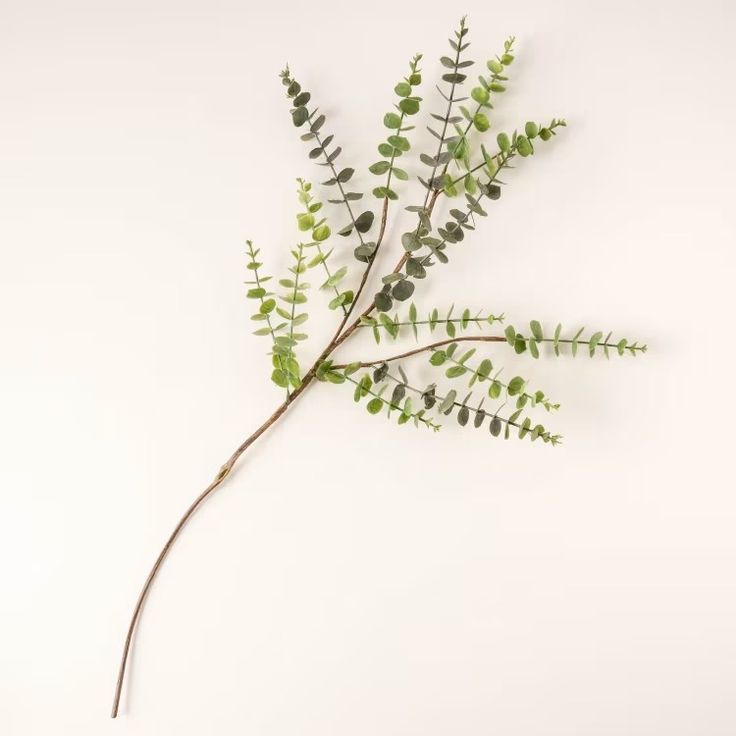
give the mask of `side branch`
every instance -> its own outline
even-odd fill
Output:
[[[349,365],[357,365],[362,368],[391,362],[413,356],[421,353],[428,352],[445,345],[461,342],[486,342],[507,343],[506,336],[484,336],[464,336],[445,339],[398,354],[370,361],[360,362],[349,364],[336,364],[332,366],[333,370],[345,369]]]

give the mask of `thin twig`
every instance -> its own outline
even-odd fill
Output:
[[[465,336],[450,338],[413,349],[406,352],[383,358],[370,361],[358,362],[359,367],[368,367],[407,358],[420,353],[427,352],[446,345],[459,342],[508,342],[505,336],[482,336]],[[350,364],[338,364],[331,366],[335,370],[345,369],[348,365],[355,365],[355,363]]]

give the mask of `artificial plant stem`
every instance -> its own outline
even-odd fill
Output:
[[[293,391],[288,398],[273,412],[269,418],[238,447],[221,467],[214,480],[192,503],[180,519],[158,556],[146,579],[135,606],[126,635],[115,691],[111,715],[112,719],[117,717],[131,643],[147,596],[160,568],[177,538],[191,517],[208,497],[223,483],[242,454],[262,435],[277,422],[299,395],[304,391],[314,378],[314,367],[305,377],[300,386]]]
[[[363,273],[362,278],[351,305],[340,324],[335,336],[337,337],[343,329],[354,309],[363,291],[372,267],[377,258],[378,252],[383,240],[386,228],[389,202],[388,198],[385,198],[383,203],[380,226],[375,249]]]

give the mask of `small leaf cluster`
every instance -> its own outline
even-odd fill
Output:
[[[454,337],[458,331],[463,331],[472,326],[481,329],[484,324],[491,325],[504,322],[505,315],[485,314],[480,311],[473,314],[469,308],[464,309],[459,317],[453,317],[454,305],[442,316],[437,308],[433,308],[427,315],[427,319],[419,319],[416,305],[412,303],[409,309],[408,316],[402,319],[396,313],[392,319],[386,312],[379,312],[378,317],[360,316],[360,327],[371,327],[376,343],[380,343],[382,331],[395,340],[399,338],[404,327],[410,327],[416,339],[420,327],[428,327],[431,334],[441,325],[448,336]]]
[[[407,390],[418,395],[426,411],[434,409],[440,417],[449,416],[455,413],[457,423],[461,426],[469,425],[471,417],[474,428],[480,428],[488,417],[489,431],[493,437],[499,437],[503,431],[504,439],[509,439],[513,431],[522,439],[528,436],[531,440],[542,439],[544,443],[559,444],[562,436],[550,433],[541,423],[533,424],[531,418],[523,416],[524,406],[518,408],[508,416],[501,416],[504,405],[499,406],[494,412],[483,408],[485,397],[476,406],[472,401],[472,392],[468,393],[462,401],[458,401],[458,391],[451,389],[442,395],[438,393],[436,383],[430,383],[423,389],[416,388],[411,385],[402,367],[398,366],[399,377],[389,371],[388,363],[382,363],[374,369],[372,377],[373,384],[384,384],[388,381],[394,384],[391,394],[390,402],[396,404],[404,400]],[[349,365],[346,369],[357,370]]]
[[[416,54],[410,64],[410,73],[393,88],[400,100],[395,106],[396,111],[387,112],[383,119],[383,125],[391,131],[386,141],[377,146],[382,159],[371,165],[368,170],[375,175],[387,175],[386,183],[373,189],[374,196],[380,199],[398,200],[398,195],[391,187],[392,177],[404,181],[408,179],[408,173],[395,165],[396,159],[411,150],[410,140],[403,134],[414,129],[414,125],[405,125],[405,118],[418,114],[422,98],[414,94],[414,88],[421,84],[422,78],[418,65],[423,55]]]
[[[371,258],[375,249],[375,243],[367,241],[362,237],[371,229],[375,217],[373,211],[365,210],[356,216],[350,203],[363,199],[363,193],[358,191],[346,191],[344,186],[353,178],[354,168],[346,167],[339,170],[335,164],[343,149],[334,143],[334,136],[330,134],[325,136],[322,131],[326,118],[317,108],[309,109],[312,94],[303,90],[299,82],[294,79],[287,67],[280,75],[286,90],[287,97],[292,103],[291,115],[294,126],[301,127],[309,123],[309,130],[301,136],[302,140],[315,143],[315,147],[310,150],[309,157],[330,170],[332,176],[321,184],[327,187],[337,187],[338,197],[328,200],[331,203],[344,205],[349,217],[349,222],[339,230],[338,234],[344,237],[350,236],[355,230],[359,243],[354,252],[357,259],[366,263]]]
[[[609,332],[605,337],[603,331],[597,331],[585,339],[584,335],[585,327],[581,328],[570,338],[562,338],[562,324],[557,325],[552,336],[546,336],[539,321],[533,319],[530,323],[530,333],[525,335],[518,331],[511,325],[507,326],[504,333],[508,344],[512,346],[518,355],[528,351],[533,358],[540,358],[540,344],[545,343],[552,343],[554,355],[559,356],[564,347],[569,346],[571,354],[575,358],[580,346],[584,346],[591,358],[595,356],[597,351],[602,351],[606,358],[610,358],[610,352],[615,350],[618,355],[622,356],[627,353],[634,357],[639,353],[647,352],[647,346],[622,338],[615,341],[611,340],[613,333]]]
[[[304,247],[317,249],[317,253],[308,263],[310,268],[321,265],[327,279],[319,286],[323,290],[332,290],[335,296],[331,300],[328,305],[330,309],[341,309],[347,314],[347,306],[351,304],[354,298],[354,293],[351,289],[341,290],[341,283],[347,275],[348,271],[347,266],[343,266],[333,272],[328,265],[332,250],[326,251],[322,250],[322,243],[330,237],[331,232],[325,218],[318,219],[314,216],[322,209],[322,203],[314,199],[311,193],[312,184],[301,179],[297,179],[299,186],[299,200],[305,207],[305,211],[296,215],[299,231],[311,231],[312,242],[306,243]]]
[[[469,125],[460,139],[464,141],[468,131],[472,127],[482,134],[490,128],[490,122],[485,111],[493,108],[491,101],[492,95],[502,93],[507,90],[504,84],[508,79],[505,75],[506,68],[514,62],[513,48],[515,38],[511,37],[504,42],[504,52],[500,55],[487,61],[487,67],[491,73],[489,77],[478,76],[479,85],[472,89],[470,95],[476,106],[475,110],[471,112],[466,106],[458,107]],[[453,156],[457,159],[461,157]]]
[[[459,29],[455,31],[455,40],[449,39],[450,46],[454,53],[453,57],[442,56],[440,62],[448,70],[442,76],[442,80],[449,86],[446,91],[438,87],[438,91],[447,104],[444,113],[430,113],[436,125],[428,126],[428,130],[438,142],[436,151],[433,156],[426,153],[420,153],[420,161],[430,168],[430,175],[418,178],[426,190],[424,209],[426,208],[427,198],[432,191],[442,189],[445,182],[447,165],[456,157],[464,157],[467,151],[465,137],[461,130],[455,127],[463,118],[453,115],[454,105],[463,100],[456,93],[457,88],[465,82],[467,76],[463,71],[475,63],[471,60],[462,60],[462,54],[470,45],[466,38],[468,31],[464,17],[462,18]],[[450,127],[457,132],[457,136],[447,135]],[[439,174],[440,167],[445,167]]]
[[[387,380],[388,376],[387,371],[373,371],[373,378],[370,373],[365,373],[358,379],[351,378],[351,373],[359,369],[359,364],[354,364],[344,368],[344,374],[347,380],[355,386],[353,397],[355,402],[360,402],[363,398],[370,397],[365,409],[372,415],[378,414],[384,411],[389,419],[395,412],[399,426],[411,422],[416,426],[423,425],[435,431],[439,430],[440,426],[427,417],[427,408],[416,409],[412,397],[407,395],[408,379],[400,368],[402,378],[392,386]]]

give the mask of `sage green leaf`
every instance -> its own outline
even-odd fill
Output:
[[[373,212],[367,211],[361,214],[355,221],[355,227],[358,232],[363,233],[367,232],[371,227],[374,220],[374,216]]]
[[[314,224],[314,216],[310,213],[298,213],[297,216],[298,229],[301,231],[306,231],[312,228]]]
[[[465,374],[468,370],[465,366],[459,365],[454,365],[446,370],[446,376],[449,378],[456,378],[461,376]]]
[[[383,407],[383,403],[382,399],[376,397],[367,403],[366,408],[370,414],[374,415],[379,413]]]
[[[420,108],[419,101],[414,98],[403,98],[399,103],[399,109],[407,115],[414,115],[418,112]]]
[[[449,391],[438,407],[438,412],[443,414],[447,414],[452,411],[457,394],[457,393],[454,389]]]
[[[323,224],[314,229],[312,235],[314,241],[318,242],[322,242],[326,240],[330,237],[331,233],[329,226],[325,224]]]
[[[401,82],[393,89],[398,96],[403,97],[407,97],[411,94],[412,90],[411,85],[405,82]]]
[[[515,376],[509,383],[507,389],[509,396],[514,396],[519,394],[524,390],[525,382],[523,378],[519,376]]]
[[[296,127],[300,127],[308,120],[309,114],[306,107],[297,107],[292,113],[292,119],[293,123]]]
[[[396,283],[393,287],[391,293],[394,298],[400,301],[404,301],[409,298],[410,298],[414,291],[415,287],[412,281],[407,280],[403,280]]]
[[[590,357],[594,356],[596,348],[598,344],[601,340],[603,336],[603,332],[595,332],[591,337],[588,344]]]
[[[422,242],[416,232],[411,231],[403,234],[401,238],[402,245],[407,252],[412,252],[418,250],[422,247]]]
[[[488,118],[485,114],[481,113],[477,113],[473,119],[473,123],[479,132],[483,132],[487,131],[490,127],[490,123]]]
[[[376,175],[380,175],[385,173],[389,170],[390,166],[388,161],[383,160],[375,163],[370,166],[369,169],[370,172]]]
[[[287,388],[289,384],[288,376],[283,371],[279,369],[275,369],[271,375],[271,379],[273,383],[282,388]]]
[[[399,129],[401,126],[401,120],[400,116],[395,113],[387,113],[384,117],[384,124],[386,128],[393,129]]]
[[[526,157],[533,153],[533,149],[531,144],[529,140],[524,136],[519,136],[517,139],[517,151],[522,157]]]

